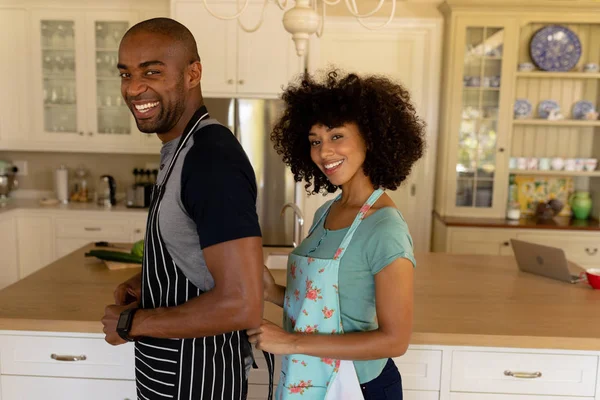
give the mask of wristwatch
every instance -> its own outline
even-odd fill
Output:
[[[129,333],[131,329],[133,318],[138,308],[130,308],[126,309],[120,314],[116,330],[119,336],[123,339],[127,341],[132,342],[136,340],[129,336]]]

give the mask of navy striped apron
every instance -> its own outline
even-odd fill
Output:
[[[237,331],[215,336],[187,339],[163,339],[144,337],[135,343],[135,362],[138,400],[172,399],[217,400],[244,400],[246,396],[247,382],[244,359],[253,353],[245,331]],[[209,116],[203,106],[193,117],[188,130],[183,134],[162,181],[153,188],[151,203],[148,216],[142,272],[142,308],[154,308],[176,306],[204,293],[187,279],[171,257],[161,236],[159,225],[160,206],[171,171],[182,149],[193,134],[208,123],[200,124]],[[272,398],[274,356],[264,352],[269,370],[270,379],[268,400]]]

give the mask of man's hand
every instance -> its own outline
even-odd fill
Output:
[[[126,309],[130,308],[134,308],[138,306],[138,302],[134,302],[124,306],[120,305],[110,305],[105,308],[105,314],[101,321],[104,326],[103,332],[105,333],[105,339],[109,344],[114,345],[121,345],[127,342],[121,338],[116,331],[117,324],[121,313]]]
[[[141,272],[137,274],[117,287],[114,293],[115,304],[120,306],[127,305],[133,303],[137,303],[141,302]]]

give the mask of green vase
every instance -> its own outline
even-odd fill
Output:
[[[592,205],[592,201],[588,192],[575,192],[570,198],[570,205],[575,219],[584,220],[588,218],[590,214]]]

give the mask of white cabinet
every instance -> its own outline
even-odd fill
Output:
[[[212,16],[200,1],[178,0],[172,2],[172,17],[188,27],[195,37],[203,68],[201,85],[204,97],[276,97],[293,76],[303,71],[290,34],[284,28],[282,23],[283,13],[275,4],[268,4],[261,27],[253,33],[248,33],[238,26],[238,20],[222,20]],[[254,28],[261,18],[263,2],[257,3],[251,1],[243,14],[240,22],[247,28]],[[212,12],[218,15],[228,16],[236,14],[236,2],[206,2]]]
[[[517,234],[517,239],[525,241],[563,249],[564,250],[568,260],[585,267],[597,267],[600,263],[600,233],[595,233],[585,232],[565,234],[558,232],[525,232]]]
[[[15,218],[8,216],[0,219],[0,252],[2,259],[0,263],[0,289],[1,289],[15,282],[19,279],[18,274],[18,256],[17,237],[16,232],[17,230]]]
[[[0,63],[0,110],[0,143],[19,138],[27,129],[27,123],[30,112],[28,108],[26,87],[30,78],[27,72],[27,45],[26,40],[28,33],[27,14],[25,10],[15,9],[5,9],[0,11],[0,37],[6,39],[0,41],[0,53],[6,56],[10,55],[10,62],[4,62]]]
[[[450,252],[456,254],[500,255],[512,255],[512,248],[510,244],[510,239],[515,237],[515,231],[508,229],[490,229],[483,231],[480,229],[463,228],[459,229],[453,229],[450,234]]]
[[[33,213],[29,215],[21,215],[17,217],[17,232],[19,255],[19,278],[22,279],[27,276],[52,262],[55,258],[53,220],[51,216],[44,214]]]
[[[36,114],[34,132],[36,139],[42,142],[61,142],[68,146],[80,145],[133,146],[141,139],[129,110],[124,103],[120,91],[120,80],[116,66],[118,58],[118,47],[121,37],[137,18],[135,13],[118,11],[102,12],[92,12],[73,10],[44,10],[32,11],[32,43],[33,87],[34,109]]]
[[[2,376],[0,379],[0,387],[3,400],[39,399],[50,400],[76,400],[80,399],[93,400],[133,400],[137,398],[136,387],[135,381],[92,379],[54,378],[27,376]]]

